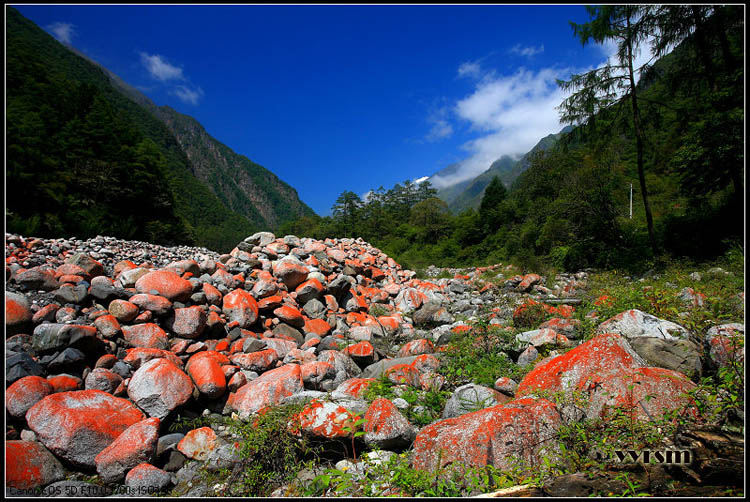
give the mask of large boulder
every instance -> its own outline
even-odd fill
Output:
[[[630,340],[630,344],[635,351],[646,360],[649,365],[678,371],[692,378],[699,378],[702,373],[702,362],[699,347],[694,343],[688,340],[668,340],[650,337],[638,337]]]
[[[98,454],[94,460],[96,464],[97,472],[104,482],[109,483],[122,481],[127,471],[144,462],[150,462],[155,455],[159,434],[160,420],[154,417],[139,422],[130,426],[107,447]]]
[[[6,486],[20,490],[30,490],[41,487],[53,482],[61,480],[65,477],[65,470],[61,464],[41,443],[34,441],[27,441],[11,440],[5,442],[5,480]]]
[[[198,356],[199,352],[188,361],[187,370],[188,374],[192,379],[201,394],[209,399],[215,399],[221,397],[226,391],[226,378],[219,363],[214,357],[204,356]]]
[[[301,375],[300,365],[290,364],[266,372],[241,387],[234,393],[230,394],[227,403],[227,408],[237,411],[241,417],[246,417],[261,410],[267,406],[277,405],[284,398],[303,391],[304,387]]]
[[[189,376],[184,373],[177,365],[165,358],[157,358],[144,363],[132,376],[128,385],[127,392],[130,399],[134,402],[150,416],[164,419],[171,412],[188,401],[192,396],[193,384]]]
[[[359,417],[349,411],[342,405],[332,402],[327,401],[313,400],[304,407],[297,417],[300,431],[305,434],[320,439],[338,439],[351,437],[354,432],[354,424]]]
[[[63,350],[70,346],[77,348],[89,348],[97,344],[96,335],[97,331],[95,327],[91,326],[54,323],[41,324],[34,329],[32,344],[33,349],[39,354],[51,353],[59,350]]]
[[[705,340],[708,350],[710,360],[713,365],[717,367],[725,367],[734,364],[738,366],[744,365],[744,324],[738,323],[728,323],[710,328],[707,333]]]
[[[30,334],[32,315],[28,299],[23,295],[6,291],[5,294],[5,315],[6,337],[25,332]]]
[[[695,386],[684,374],[667,369],[646,367],[646,363],[630,346],[624,338],[616,334],[609,333],[600,335],[564,354],[537,365],[520,383],[516,395],[523,396],[562,392],[566,393],[581,392],[588,396],[585,416],[592,419],[605,417],[611,407],[622,407],[634,413],[635,418],[646,419],[659,417],[666,411],[682,408],[688,409],[691,402],[682,395]]]
[[[616,333],[628,339],[639,337],[653,337],[667,340],[682,339],[688,338],[689,334],[685,328],[673,322],[657,318],[657,317],[636,309],[632,309],[627,311],[622,312],[600,324],[597,329],[597,333]]]
[[[164,330],[154,323],[146,323],[130,326],[122,326],[122,331],[124,340],[133,347],[153,348],[163,350],[168,349],[170,345],[168,336]]]
[[[453,463],[460,462],[467,466],[479,467],[490,465],[500,469],[510,469],[514,458],[519,458],[531,465],[538,464],[542,456],[556,453],[556,433],[561,424],[560,414],[553,403],[544,399],[523,398],[453,418],[438,421],[422,429],[414,441],[412,465],[416,469],[435,471]]]
[[[77,466],[90,469],[95,469],[95,457],[108,446],[125,430],[132,425],[144,419],[145,415],[134,405],[128,401],[97,390],[84,390],[52,394],[47,396],[33,406],[26,414],[26,420],[31,430],[35,432],[40,442],[57,456],[66,460]]]
[[[46,396],[54,392],[54,388],[46,379],[39,376],[26,376],[16,381],[6,389],[5,403],[7,412],[13,417],[18,418],[23,418],[31,407]]]
[[[224,296],[222,310],[227,316],[230,322],[238,322],[240,328],[249,328],[258,318],[259,311],[257,302],[249,292],[241,289],[236,289]]]
[[[576,390],[580,388],[587,379],[593,376],[599,376],[603,378],[616,378],[624,373],[625,369],[647,366],[646,362],[631,348],[626,339],[616,334],[609,333],[600,335],[584,343],[564,354],[551,359],[537,366],[525,376],[519,384],[516,395],[523,396],[539,391],[555,392]]]
[[[188,300],[192,293],[192,284],[175,273],[167,270],[158,270],[145,274],[136,281],[135,286],[137,293],[157,295],[162,296],[173,302],[176,301],[183,302]]]
[[[410,445],[416,436],[417,430],[401,413],[398,409],[389,399],[379,398],[372,402],[364,416],[365,422],[363,426],[365,443],[380,449],[390,449],[406,447]]]
[[[446,402],[442,416],[443,419],[452,418],[468,413],[500,404],[510,401],[509,397],[493,389],[477,384],[469,383],[456,388],[452,395]]]

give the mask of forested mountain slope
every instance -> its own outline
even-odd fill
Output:
[[[6,213],[8,229],[28,235],[51,236],[74,235],[84,237],[100,234],[161,243],[191,243],[226,251],[254,230],[271,229],[288,220],[313,213],[299,199],[296,192],[270,172],[209,137],[196,121],[184,116],[177,122],[175,112],[160,111],[151,101],[110,72],[71,51],[12,8],[7,7],[7,192]],[[167,124],[189,123],[232,165],[183,150],[179,138]],[[216,183],[206,183],[211,178],[230,188],[226,191],[216,190]],[[190,157],[201,160],[195,167]]]

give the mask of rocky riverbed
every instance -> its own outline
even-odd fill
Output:
[[[732,341],[744,338],[744,321],[719,323],[699,335],[675,323],[632,308],[606,320],[588,312],[596,331],[587,337],[581,320],[572,317],[587,288],[588,271],[544,277],[501,264],[473,269],[427,269],[424,279],[360,239],[310,239],[259,232],[239,243],[228,255],[201,248],[168,247],[104,237],[89,239],[38,239],[6,234],[6,495],[173,494],[197,496],[223,494],[224,487],[201,482],[200,470],[230,469],[241,461],[239,438],[225,426],[207,426],[171,433],[176,418],[227,417],[246,422],[281,404],[301,403],[294,434],[321,442],[355,441],[386,456],[407,450],[411,467],[433,473],[456,463],[510,470],[513,459],[533,464],[560,453],[555,436],[571,416],[548,396],[583,391],[587,402],[575,410],[577,420],[602,418],[610,409],[631,405],[634,421],[647,421],[666,412],[700,416],[689,394],[704,373],[745,357]],[[528,368],[520,382],[499,375],[493,386],[468,382],[451,389],[441,369],[449,343],[481,319],[493,330],[510,333],[504,350],[511,364]],[[449,389],[452,394],[431,423],[413,424],[416,404],[401,398],[364,400],[367,387],[385,379],[403,392]],[[693,472],[699,477],[712,471],[714,459],[737,456],[738,439],[716,431],[691,439],[712,452]],[[586,492],[588,484],[557,480],[545,494],[587,495],[607,484],[603,481]],[[345,450],[339,453],[339,468],[366,469]],[[679,292],[688,306],[706,300],[692,289]],[[290,494],[290,483],[275,489],[273,495]],[[354,423],[362,416],[361,435]]]

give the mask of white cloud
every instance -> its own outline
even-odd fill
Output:
[[[425,177],[421,177],[414,180],[413,181],[414,184],[419,184],[429,179],[429,176],[423,176]]]
[[[458,77],[467,77],[478,78],[481,74],[481,67],[479,61],[472,61],[468,62],[465,62],[458,66]]]
[[[450,137],[454,132],[453,127],[449,120],[451,111],[447,105],[443,104],[442,106],[433,109],[429,114],[426,121],[431,125],[431,130],[424,136],[423,141],[430,142],[436,142]]]
[[[152,77],[160,81],[165,82],[171,80],[183,80],[185,79],[182,68],[172,65],[165,61],[163,57],[157,54],[152,55],[142,52],[140,54],[142,63]]]
[[[202,89],[198,87],[194,89],[191,89],[183,85],[181,85],[174,88],[172,92],[177,97],[182,101],[189,104],[197,105],[199,100],[203,97],[204,93]]]
[[[53,35],[56,39],[63,43],[67,45],[71,45],[72,39],[75,33],[74,25],[70,23],[56,22],[51,24],[46,27]]]
[[[538,48],[533,46],[525,47],[520,44],[517,44],[509,50],[510,53],[517,54],[526,57],[531,57],[544,51],[544,44],[540,45]]]
[[[560,68],[544,68],[534,72],[521,67],[514,74],[508,75],[487,74],[476,86],[473,93],[457,102],[454,109],[456,115],[470,124],[470,130],[481,132],[480,136],[464,144],[462,148],[469,153],[469,157],[461,161],[458,170],[450,176],[432,178],[433,185],[439,188],[475,177],[487,169],[496,160],[504,155],[517,157],[527,152],[544,136],[557,132],[562,128],[556,108],[563,99],[563,94],[556,84],[555,78],[568,78],[571,70]]]
[[[144,52],[140,52],[141,62],[152,78],[164,84],[171,86],[168,92],[179,99],[186,104],[197,105],[204,95],[204,92],[200,86],[193,85],[184,73],[182,68],[167,62],[163,56],[157,54],[151,55]]]
[[[457,170],[449,176],[433,177],[431,181],[437,189],[475,177],[488,169],[492,162],[505,155],[517,158],[530,150],[540,139],[549,134],[556,133],[562,128],[557,107],[568,95],[557,86],[556,79],[568,80],[573,73],[584,73],[609,62],[616,63],[617,46],[614,42],[609,41],[599,46],[604,58],[598,65],[585,68],[542,68],[538,70],[519,69],[511,75],[500,75],[494,70],[480,69],[478,63],[463,63],[458,70],[459,76],[470,75],[477,80],[473,92],[456,103],[453,110],[456,116],[468,122],[471,130],[481,134],[461,146],[470,155],[460,162]],[[651,59],[650,40],[645,40],[634,62],[634,68],[638,68]],[[543,51],[543,46],[536,48],[524,48],[517,44],[511,51],[528,56]]]

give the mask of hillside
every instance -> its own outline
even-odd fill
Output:
[[[496,175],[506,188],[510,188],[515,181],[530,165],[530,159],[535,153],[551,149],[563,135],[571,131],[573,127],[567,126],[557,133],[549,135],[543,138],[528,152],[519,159],[514,159],[506,154],[492,163],[489,168],[477,177],[443,188],[438,193],[438,197],[445,201],[453,213],[457,214],[468,208],[478,209],[485,189]]]
[[[163,243],[193,243],[217,249],[227,249],[243,236],[258,229],[272,229],[285,221],[312,214],[293,189],[266,170],[210,138],[193,119],[188,120],[210,147],[219,150],[228,164],[200,157],[195,151],[186,152],[165,122],[153,114],[159,110],[151,101],[109,71],[66,48],[11,7],[7,7],[7,185],[6,219],[9,230],[42,236],[106,234]],[[210,178],[229,190],[216,190],[216,183],[208,184]],[[201,161],[201,166],[192,165],[191,156]]]
[[[314,215],[313,211],[300,200],[295,189],[282,181],[273,173],[243,156],[238,154],[208,134],[202,126],[192,117],[182,114],[167,106],[161,106],[156,112],[156,116],[164,121],[182,147],[189,160],[193,174],[211,188],[212,192],[231,210],[242,215],[261,228],[275,229],[284,222],[301,217]]]

